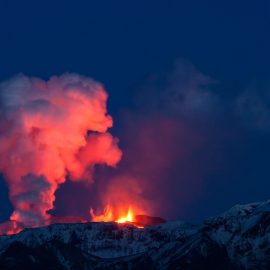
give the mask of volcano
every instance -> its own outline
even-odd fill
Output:
[[[95,214],[93,209],[91,207],[90,212],[90,213],[92,220],[92,221],[101,222],[109,222],[124,223],[128,223],[138,227],[138,228],[142,228],[146,226],[157,225],[167,222],[163,218],[159,217],[152,217],[148,215],[138,214],[136,214],[136,208],[131,206],[127,207],[114,208],[110,205],[107,205],[104,210],[102,214],[98,215]]]
[[[145,215],[136,215],[129,220],[124,218],[116,221],[114,222],[121,224],[129,224],[138,228],[143,228],[147,226],[149,226],[158,225],[166,222],[166,220],[162,218],[158,217],[153,217]],[[47,225],[58,224],[73,224],[86,223],[90,222],[90,220],[83,218],[75,216],[57,216],[51,215]],[[1,223],[0,224],[0,235],[7,235],[16,234],[20,232],[25,228],[26,228],[24,224],[13,220],[14,221],[8,221]],[[40,226],[34,226],[31,228],[35,228]],[[99,221],[95,221],[98,222],[105,222],[101,220]]]

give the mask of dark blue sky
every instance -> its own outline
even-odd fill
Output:
[[[175,121],[185,122],[192,134],[199,134],[204,139],[199,150],[190,149],[188,157],[174,157],[173,165],[166,172],[166,177],[171,177],[165,192],[166,200],[172,199],[175,206],[168,210],[162,209],[161,213],[169,218],[180,218],[192,220],[199,220],[207,216],[216,214],[235,204],[268,199],[270,187],[269,155],[270,115],[270,34],[270,4],[268,0],[248,1],[194,1],[169,0],[141,1],[25,1],[3,0],[0,4],[0,81],[5,80],[14,75],[21,72],[29,76],[36,76],[46,79],[53,75],[65,72],[74,72],[89,76],[103,83],[109,94],[109,112],[114,116],[115,126],[113,131],[120,139],[124,151],[131,148],[133,137],[137,130],[145,126],[145,119],[158,121],[159,117],[171,118]],[[192,107],[187,106],[179,113],[171,109],[170,103],[163,108],[160,117],[158,104],[163,101],[168,89],[173,92],[178,86],[182,89],[191,84],[182,81],[183,71],[178,72],[175,62],[190,62],[197,71],[191,70],[184,64],[184,74],[188,73],[191,81],[199,80],[196,74],[204,74],[213,80],[209,92],[210,96],[214,95],[215,104],[210,112],[194,114]],[[8,218],[11,209],[7,197],[7,191],[2,180],[0,188],[0,220]],[[172,142],[178,146],[189,141],[189,135],[181,136]],[[125,120],[126,115],[130,115],[134,121],[133,136],[126,129],[132,130]],[[64,203],[64,198],[61,207],[61,191],[58,206],[60,213]],[[84,192],[82,187],[78,187],[78,196]],[[182,202],[183,192],[190,194]],[[193,187],[201,192],[192,192]],[[185,96],[185,90],[181,90],[181,95]],[[183,177],[185,184],[180,182]]]

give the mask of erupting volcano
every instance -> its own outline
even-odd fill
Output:
[[[115,167],[121,158],[122,152],[118,146],[118,139],[113,137],[107,130],[113,125],[111,116],[107,114],[106,104],[107,100],[107,94],[102,85],[88,78],[75,74],[65,74],[58,77],[56,76],[47,81],[36,78],[31,78],[21,75],[0,84],[0,101],[1,105],[0,114],[0,170],[8,186],[10,201],[14,209],[9,221],[0,224],[0,234],[7,234],[18,233],[24,228],[32,228],[57,223],[66,223],[85,222],[89,220],[69,217],[55,217],[48,213],[54,208],[56,189],[67,181],[83,181],[91,183],[94,181],[94,170],[96,165],[100,164]],[[140,228],[152,222],[145,218],[143,209],[140,205],[139,188],[127,179],[119,178],[117,185],[111,185],[108,196],[113,203],[106,206],[102,214],[96,215],[89,205],[92,221],[99,222],[103,221],[121,223],[130,223]],[[129,204],[132,197],[138,204]]]
[[[132,222],[134,219],[134,215],[132,210],[129,206],[126,211],[124,210],[117,211],[113,211],[112,207],[109,205],[107,205],[104,210],[103,214],[99,215],[95,215],[94,211],[91,207],[90,212],[90,214],[92,218],[93,221],[98,222],[102,221],[105,222],[110,222],[112,221],[120,223],[128,222]]]
[[[140,217],[134,209],[136,209],[130,206],[127,208],[114,209],[109,205],[107,205],[104,210],[103,214],[99,215],[95,214],[93,209],[91,207],[90,212],[90,214],[93,222],[111,222],[131,224],[139,228],[143,228],[146,225],[151,225],[149,224],[143,224],[139,217]]]

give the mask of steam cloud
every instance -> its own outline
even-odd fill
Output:
[[[95,164],[103,164],[114,167],[120,159],[122,154],[118,146],[118,140],[106,131],[113,125],[112,118],[108,115],[106,110],[107,94],[100,84],[88,78],[75,74],[66,74],[50,78],[47,82],[37,78],[29,78],[23,75],[19,75],[7,81],[0,84],[0,170],[3,174],[9,189],[9,196],[14,209],[10,219],[26,226],[35,226],[48,224],[50,216],[47,212],[54,207],[55,193],[60,184],[64,183],[69,175],[71,181],[92,181],[92,175]]]

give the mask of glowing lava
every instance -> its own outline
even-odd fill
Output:
[[[134,216],[132,211],[129,207],[127,215],[119,218],[120,219],[116,220],[117,223],[121,223],[134,222]]]
[[[126,223],[131,223],[135,226],[139,228],[143,228],[144,227],[136,223],[135,212],[133,208],[129,206],[128,208],[122,209],[114,209],[109,205],[107,205],[101,215],[97,215],[95,214],[93,209],[91,207],[90,212],[90,214],[93,222],[107,222]]]

